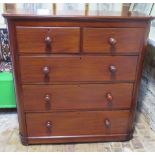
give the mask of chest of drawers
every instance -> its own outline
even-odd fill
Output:
[[[79,142],[112,141],[120,141],[129,140],[132,136],[134,129],[134,121],[136,105],[136,98],[140,81],[142,66],[145,53],[146,40],[148,35],[151,17],[135,17],[117,16],[113,17],[107,16],[48,16],[27,15],[15,14],[5,14],[4,16],[7,18],[12,56],[14,74],[14,78],[16,89],[17,103],[19,123],[19,128],[22,144],[54,143]]]

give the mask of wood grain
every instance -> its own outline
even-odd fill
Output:
[[[141,20],[137,21],[137,19],[135,20],[127,20],[121,19],[123,20],[105,19],[87,19],[89,20],[84,19],[83,21],[79,19],[80,20],[66,19],[52,20],[53,18],[49,20],[43,18],[42,20],[35,21],[31,19],[25,20],[15,20],[14,22],[16,26],[20,26],[41,27],[73,27],[77,27],[77,26],[82,28],[87,27],[93,28],[91,27],[98,28],[145,28],[145,26],[147,25],[147,21],[150,19],[145,20]]]
[[[136,68],[137,62],[137,56],[62,56],[64,57],[58,56],[21,56],[20,59],[21,74],[22,82],[25,83],[52,83],[55,81],[83,81],[87,82],[96,81],[110,81],[125,80],[134,81],[135,79]],[[44,76],[43,69],[46,65],[50,68],[49,77],[48,79]],[[111,64],[115,65],[117,69],[117,73],[113,74],[109,71],[109,67]]]
[[[137,52],[138,53],[142,47],[142,44],[141,44],[144,30],[139,28],[84,28],[83,33],[83,51],[86,53],[113,53],[111,54],[120,53],[125,53],[129,52],[133,53]],[[110,38],[114,38],[116,41],[116,45],[112,46],[109,41]]]
[[[119,141],[128,140],[132,138],[136,105],[136,99],[140,80],[146,42],[149,30],[148,26],[153,18],[148,16],[124,16],[122,15],[116,16],[45,16],[30,14],[15,14],[4,14],[8,22],[10,40],[10,44],[12,55],[15,84],[16,89],[17,105],[19,117],[19,129],[21,140],[24,145],[31,144],[79,142],[112,141]],[[113,46],[109,45],[109,36]],[[48,106],[45,107],[45,101]]]
[[[64,110],[79,110],[83,109],[87,110],[94,109],[102,110],[109,109],[111,110],[116,109],[129,109],[131,105],[131,100],[132,94],[133,84],[130,84],[124,83],[122,84],[89,84],[67,85],[23,85],[24,101],[24,106],[26,111],[43,111]],[[113,98],[112,102],[107,101],[107,93],[111,93],[111,94]],[[47,93],[50,97],[50,101],[48,103],[44,100]]]
[[[80,135],[87,135],[98,134],[102,135],[107,134],[124,134],[128,133],[128,120],[130,112],[128,111],[115,111],[117,112],[109,111],[84,111],[79,112],[74,112],[44,113],[28,113],[26,114],[27,120],[27,124],[28,136],[32,137],[37,136],[62,136],[69,135],[67,136]],[[104,123],[107,118],[110,122],[112,127],[108,128],[107,128]],[[47,121],[50,121],[52,125],[50,130],[48,129],[47,129],[46,125]]]
[[[25,114],[22,112],[24,111],[23,109],[24,107],[23,100],[22,96],[23,98],[21,83],[20,73],[19,70],[20,70],[19,67],[19,58],[17,52],[16,54],[17,45],[15,41],[16,41],[16,37],[15,24],[12,20],[7,20],[8,24],[9,36],[9,42],[10,50],[12,58],[11,60],[12,60],[13,77],[14,83],[14,87],[16,95],[16,100],[18,115],[19,127],[19,131],[22,136],[25,137],[27,136],[26,123]]]
[[[17,49],[19,53],[77,53],[79,52],[80,40],[80,32],[79,28],[75,27],[74,28],[72,27],[46,27],[48,28],[42,27],[22,27],[18,26],[16,27],[17,35],[17,39],[18,49]],[[46,46],[45,39],[48,35],[51,39],[51,44],[49,48],[47,47]]]

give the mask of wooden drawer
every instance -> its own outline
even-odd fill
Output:
[[[17,36],[18,52],[23,53],[77,53],[79,52],[80,42],[80,29],[77,27],[46,27],[48,28],[42,27],[18,27],[16,28]]]
[[[128,133],[129,118],[130,112],[128,111],[83,111],[79,112],[71,112],[39,113],[27,113],[26,115],[26,119],[28,135],[29,137],[42,136],[63,136],[84,135],[94,135],[115,134],[124,134]]]
[[[132,95],[133,84],[127,84],[123,83],[125,84],[90,84],[68,85],[23,85],[24,101],[24,109],[27,111],[33,111],[60,110],[67,109],[69,110],[80,109],[125,109],[130,108],[131,103]]]
[[[141,28],[84,28],[83,33],[83,49],[85,53],[128,53],[130,52],[135,53],[140,51],[142,46],[143,32],[144,30]]]
[[[21,56],[19,62],[20,60],[21,74],[21,78],[23,83],[46,83],[44,82],[50,83],[58,81],[59,82],[63,82],[67,81],[70,82],[77,81],[82,82],[86,82],[97,81],[95,82],[104,81],[129,81],[127,80],[134,81],[135,79],[136,68],[137,62],[137,56],[80,56],[35,56]]]

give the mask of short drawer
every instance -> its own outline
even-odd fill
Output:
[[[132,53],[137,53],[141,50],[144,30],[141,28],[84,28],[83,33],[83,51],[86,53],[127,53],[131,52]]]
[[[131,105],[132,93],[133,88],[133,84],[129,84],[126,83],[122,84],[90,84],[68,85],[23,85],[24,103],[24,109],[27,111],[44,111],[61,110],[90,109],[129,109]]]
[[[18,26],[20,27],[16,27],[17,37],[18,52],[21,53],[77,53],[79,52],[80,42],[80,29],[77,27],[24,27]]]
[[[137,62],[137,56],[21,56],[20,58],[21,78],[23,83],[43,83],[64,82],[74,82],[78,81],[81,82],[90,82],[97,81],[95,82],[104,81],[134,81],[135,79],[136,68]]]
[[[130,112],[128,111],[83,111],[79,112],[65,112],[45,113],[27,113],[26,115],[26,119],[28,135],[29,137],[42,136],[64,136],[85,135],[94,135],[115,134],[124,134],[128,133],[129,119]]]

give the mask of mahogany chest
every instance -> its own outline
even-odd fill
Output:
[[[10,48],[12,55],[14,78],[16,90],[20,137],[23,144],[54,143],[79,142],[114,141],[120,141],[129,140],[132,136],[134,129],[134,123],[136,107],[136,98],[139,86],[143,61],[145,53],[146,42],[149,30],[151,18],[143,16],[76,16],[59,16],[55,15],[47,16],[24,14],[15,14],[9,13],[3,15],[7,18],[10,42]]]

